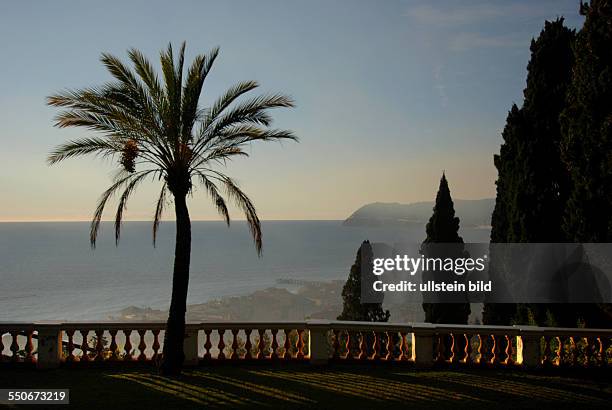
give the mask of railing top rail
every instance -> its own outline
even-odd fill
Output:
[[[581,337],[598,336],[612,336],[612,329],[539,327],[518,325],[510,326],[468,325],[446,324],[413,323],[362,322],[352,321],[307,320],[303,321],[218,321],[186,322],[186,328],[191,330],[224,329],[307,329],[323,328],[354,331],[390,331],[422,333],[439,332],[445,332],[480,333],[514,335],[575,336]],[[4,332],[31,329],[40,329],[51,328],[83,330],[165,330],[166,323],[162,321],[133,321],[129,322],[111,321],[79,322],[57,321],[41,321],[39,322],[0,322],[0,329]]]

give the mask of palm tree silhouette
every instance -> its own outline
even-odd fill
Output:
[[[165,374],[179,374],[184,359],[183,346],[191,248],[191,224],[186,199],[199,182],[228,226],[231,220],[226,203],[232,200],[244,213],[259,255],[261,254],[262,240],[260,221],[252,201],[222,169],[235,156],[248,156],[244,149],[247,144],[256,141],[298,140],[291,131],[270,128],[272,120],[268,110],[280,107],[293,107],[293,99],[281,94],[260,95],[246,99],[239,98],[258,87],[255,81],[241,82],[230,88],[209,107],[200,107],[199,102],[204,83],[219,52],[219,48],[195,57],[183,81],[184,42],[175,62],[171,43],[160,55],[163,83],[158,78],[149,60],[137,49],[129,49],[128,54],[133,66],[133,70],[111,54],[102,54],[101,60],[115,81],[96,87],[65,91],[48,97],[47,104],[64,109],[56,117],[56,127],[81,127],[97,132],[99,136],[71,140],[55,148],[47,158],[50,165],[66,159],[91,154],[118,159],[119,169],[111,186],[101,195],[91,223],[90,240],[94,248],[105,205],[112,196],[121,191],[115,216],[115,241],[119,243],[123,214],[130,196],[140,183],[149,178],[162,184],[153,219],[153,241],[154,246],[168,191],[174,201],[176,221],[176,238],[171,302],[165,335],[161,371]]]

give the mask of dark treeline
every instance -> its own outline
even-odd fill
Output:
[[[532,41],[522,108],[513,103],[507,117],[500,153],[494,156],[494,163],[498,171],[496,204],[492,217],[491,243],[566,243],[612,242],[612,1],[593,0],[587,4],[580,4],[580,13],[585,16],[584,26],[577,32],[565,26],[563,17],[546,23],[538,38]],[[612,304],[501,304],[485,303],[482,322],[495,325],[532,324],[543,326],[582,326],[604,328],[612,328]],[[429,243],[463,243],[448,184],[443,174],[432,216],[427,225],[424,246]],[[362,252],[372,253],[370,244],[364,241],[343,291],[344,310],[339,320],[387,321],[390,313],[382,310],[382,304],[361,304],[359,295]],[[469,303],[449,304],[423,303],[426,321],[433,323],[466,323],[470,312]]]
[[[580,11],[585,17],[585,23],[578,33],[566,27],[562,18],[552,22],[547,22],[539,37],[532,42],[523,107],[512,106],[502,135],[504,142],[494,160],[498,172],[496,204],[492,218],[491,243],[509,243],[610,242],[612,238],[612,52],[612,1],[594,0],[587,4],[582,4]],[[609,305],[581,304],[514,305],[508,304],[485,304],[483,322],[489,324],[527,323],[541,325],[608,327],[612,326],[612,313]]]

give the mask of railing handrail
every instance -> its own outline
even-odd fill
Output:
[[[191,330],[200,329],[273,329],[296,328],[335,328],[355,331],[372,329],[376,331],[435,332],[446,332],[481,333],[515,335],[536,335],[557,336],[572,335],[581,336],[608,335],[612,336],[612,329],[543,327],[520,325],[506,326],[484,325],[437,324],[414,322],[368,322],[310,319],[302,321],[190,321],[186,323],[186,328]],[[166,325],[166,321],[81,321],[77,322],[65,321],[40,321],[36,322],[0,322],[0,330],[7,330],[39,328],[92,329],[118,330],[131,329],[164,330]]]

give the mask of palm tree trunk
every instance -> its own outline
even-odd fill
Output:
[[[191,245],[191,224],[186,201],[186,195],[174,194],[176,221],[176,240],[171,302],[164,340],[163,359],[160,371],[166,375],[175,375],[180,373],[184,358],[183,344],[185,332],[185,319],[187,299],[189,276]]]

